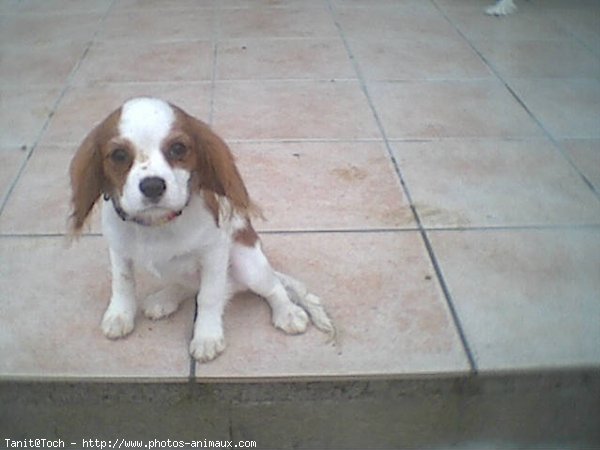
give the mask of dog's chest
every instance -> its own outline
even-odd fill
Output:
[[[199,255],[194,252],[172,256],[170,259],[163,259],[159,258],[152,260],[148,260],[143,267],[154,275],[164,280],[197,287],[200,280],[201,260]]]
[[[199,236],[178,236],[167,232],[162,234],[158,234],[150,238],[143,236],[138,236],[134,245],[129,246],[130,255],[136,266],[144,269],[156,276],[167,281],[189,284],[198,282],[201,264],[202,248],[198,241]]]
[[[198,211],[192,202],[190,210],[171,223],[156,227],[145,227],[129,222],[125,222],[118,218],[110,206],[103,209],[103,230],[111,248],[124,257],[132,259],[136,267],[143,269],[166,281],[198,286],[203,255],[216,246],[220,247],[227,244],[226,234],[214,224],[212,217],[206,217],[202,210]]]

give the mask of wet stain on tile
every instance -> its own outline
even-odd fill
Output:
[[[349,165],[347,166],[333,169],[331,172],[334,175],[346,181],[350,182],[358,180],[363,180],[368,177],[368,172],[365,170],[353,165]]]
[[[458,211],[447,210],[434,206],[424,204],[414,203],[421,220],[429,222],[432,218],[434,223],[444,223],[451,224],[455,226],[466,226],[470,224],[470,220],[465,215]]]

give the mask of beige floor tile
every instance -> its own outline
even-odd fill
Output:
[[[316,9],[311,7],[307,8],[302,7],[276,8],[249,8],[223,9],[220,13],[220,37],[224,39],[233,38],[285,37],[338,37],[338,32],[325,4],[321,7]],[[315,14],[316,10],[321,12]]]
[[[1,205],[10,188],[26,156],[26,152],[7,148],[0,148],[0,203]]]
[[[89,12],[104,13],[111,5],[111,0],[55,0],[51,1],[27,0],[20,0],[12,12],[32,14],[38,14],[46,16],[50,14],[68,14]]]
[[[600,76],[600,59],[590,51],[573,39],[567,40],[533,40],[511,41],[493,40],[477,41],[473,43],[486,59],[498,72],[503,78],[518,77],[561,78],[576,77],[591,77]]]
[[[489,16],[484,14],[484,10],[495,2],[483,1],[476,4],[469,0],[464,1],[448,0],[443,2],[436,0],[441,6],[450,19],[467,38],[473,40],[480,40],[485,39],[505,41],[536,39],[550,40],[570,38],[570,34],[566,29],[543,13],[543,8],[532,7],[524,1],[516,1],[518,13],[511,15],[509,20]]]
[[[397,160],[423,223],[427,227],[534,225],[580,224],[600,224],[600,203],[578,174],[548,141],[542,139],[519,141],[479,140],[451,140],[411,143],[393,143]]]
[[[454,39],[459,36],[452,25],[428,2],[410,2],[406,3],[400,3],[394,8],[337,8],[335,15],[339,22],[345,36],[351,38],[393,40],[399,39],[417,41],[433,39]]]
[[[214,0],[179,0],[175,1],[155,0],[116,0],[111,8],[111,12],[137,11],[156,10],[190,9],[197,8],[212,8],[216,5]]]
[[[493,0],[376,0],[183,0],[179,1],[137,0],[0,0],[0,202],[6,200],[0,222],[0,377],[154,378],[185,380],[191,367],[188,353],[194,310],[192,301],[170,319],[152,323],[139,315],[133,335],[113,343],[102,336],[99,325],[111,291],[107,247],[101,237],[85,235],[68,250],[64,235],[69,208],[68,166],[76,147],[93,126],[128,98],[144,95],[166,98],[204,121],[214,117],[215,128],[231,145],[252,196],[263,208],[268,221],[255,223],[275,267],[304,280],[322,299],[341,331],[335,347],[312,326],[304,336],[288,336],[272,327],[267,303],[252,294],[236,296],[225,313],[227,350],[217,361],[195,367],[198,378],[298,377],[467,373],[470,366],[418,230],[382,231],[416,226],[342,38],[350,46],[421,218],[426,227],[478,367],[481,371],[599,366],[600,203],[577,169],[599,190],[600,42],[597,0],[518,2],[519,13],[503,19],[482,14]],[[543,136],[543,131],[473,50],[465,37],[482,53],[569,156],[576,169]],[[558,229],[442,231],[440,227],[538,226],[574,226]],[[144,276],[139,283],[140,297],[156,289],[156,282]],[[8,197],[29,148],[38,141],[36,148]],[[69,85],[67,78],[94,38],[93,43]],[[97,210],[87,231],[100,232]]]
[[[598,2],[595,0],[571,0],[565,3],[563,0],[546,0],[543,5],[549,9],[556,9],[560,11],[566,9],[586,11],[590,12],[591,11],[598,11]]]
[[[420,0],[403,0],[401,3],[396,0],[332,0],[332,5],[339,8],[347,7],[364,8],[402,8],[413,7],[411,8],[420,7],[431,7],[427,3]]]
[[[232,145],[238,164],[251,195],[262,208],[267,221],[255,220],[255,228],[271,230],[342,229],[359,229],[415,226],[410,208],[403,196],[401,187],[382,143],[244,143]]]
[[[175,83],[99,84],[73,87],[68,90],[58,107],[42,139],[44,143],[57,144],[67,143],[76,147],[98,122],[102,120],[129,98],[140,96],[151,96],[163,98],[178,105],[191,114],[204,121],[208,120],[210,109],[210,82],[197,82]]]
[[[24,146],[28,148],[33,145],[40,134],[44,125],[52,113],[55,103],[61,92],[61,88],[57,86],[39,87],[8,87],[0,88],[0,127],[3,131],[0,135],[0,145],[18,149]]]
[[[220,82],[216,84],[214,107],[214,125],[222,136],[228,139],[277,139],[312,138],[339,139],[380,138],[375,122],[359,84],[353,81],[330,82],[304,81],[293,82]]]
[[[3,376],[43,378],[47,377],[106,378],[128,377],[139,378],[185,379],[189,373],[188,343],[190,338],[193,320],[193,301],[185,304],[182,311],[160,322],[152,322],[139,315],[133,334],[123,340],[110,341],[103,336],[99,325],[110,295],[110,283],[108,255],[103,238],[84,238],[67,250],[63,238],[30,237],[26,238],[5,238],[0,241],[3,263],[0,267],[0,314],[0,372]],[[139,289],[140,296],[152,292],[143,284]]]
[[[133,10],[115,10],[105,20],[97,39],[103,41],[143,41],[148,42],[182,40],[196,40],[201,39],[210,40],[213,33],[215,17],[213,10],[204,8],[174,9],[175,8],[165,9],[140,8]]]
[[[75,149],[67,147],[37,147],[34,152],[11,195],[0,218],[0,233],[7,234],[65,234],[67,230],[67,222],[70,211],[70,200],[71,196],[68,170],[71,158]],[[91,226],[86,232],[91,231],[96,232],[100,231],[98,214],[94,213],[89,222]]]
[[[353,233],[270,235],[263,236],[264,247],[274,266],[302,280],[319,296],[337,324],[339,335],[338,345],[327,344],[325,335],[311,326],[303,336],[289,336],[273,328],[270,322],[270,312],[266,302],[250,295],[235,297],[229,306],[224,317],[228,347],[223,355],[213,362],[196,366],[196,376],[200,378],[221,377],[225,376],[235,378],[275,377],[388,375],[468,371],[468,365],[450,315],[417,231],[394,233]]]
[[[7,46],[0,48],[0,80],[3,85],[26,87],[33,85],[56,85],[65,83],[79,60],[83,55],[87,42],[69,43],[54,45]]]
[[[122,43],[117,46],[110,43],[97,43],[92,46],[77,73],[74,81],[79,84],[93,82],[166,82],[211,80],[213,52],[211,42],[203,41],[183,41],[181,42],[132,42]]]
[[[600,116],[600,79],[538,79],[516,78],[509,80],[509,83],[527,106],[555,138],[600,138],[600,129],[598,117]]]
[[[319,8],[324,9],[327,5],[326,0],[220,0],[218,3],[219,7],[224,9],[229,8],[246,8],[250,9],[255,8]]]
[[[337,39],[240,39],[231,41],[224,41],[220,43],[218,48],[217,79],[224,80],[243,79],[311,78],[316,79],[347,78],[357,78],[342,41]]]
[[[15,12],[19,2],[18,0],[5,0],[1,2],[0,3],[0,14],[10,14]],[[1,20],[0,18],[0,22],[1,24]]]
[[[467,338],[474,353],[478,368],[482,371],[530,369],[600,365],[600,322],[600,276],[600,235],[597,229],[583,230],[531,230],[527,231],[433,232],[429,234]]]
[[[373,80],[407,80],[430,79],[458,79],[491,77],[491,72],[473,50],[463,41],[457,37],[440,40],[404,40],[400,39],[386,40],[351,40],[350,45],[364,77]]]
[[[389,138],[416,139],[446,137],[511,137],[538,136],[542,133],[525,111],[502,84],[493,80],[474,81],[412,82],[402,83],[371,83],[369,89],[374,103]]]
[[[0,41],[5,45],[43,45],[49,43],[54,44],[72,42],[89,42],[100,25],[102,14],[98,12],[91,13],[55,14],[20,14],[12,15],[5,21],[0,29]],[[50,6],[50,2],[36,2],[39,6],[45,3]]]
[[[587,45],[589,49],[600,55],[600,8],[592,10],[580,8],[581,9],[552,9],[543,12],[549,19],[554,21],[570,33]]]
[[[600,139],[594,139],[584,140],[575,139],[571,140],[566,140],[561,142],[561,146],[565,149],[572,159],[574,163],[578,168],[595,187],[597,191],[600,191]]]

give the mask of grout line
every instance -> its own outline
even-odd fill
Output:
[[[306,77],[278,77],[236,78],[222,78],[217,81],[222,84],[229,83],[252,83],[256,84],[267,83],[301,83],[305,82],[312,83],[319,83],[321,84],[338,82],[343,83],[357,83],[357,78],[339,77],[321,77],[321,78],[305,76]]]
[[[341,83],[358,83],[359,79],[351,77],[275,77],[253,78],[215,78],[214,82],[221,84],[263,84],[307,83],[318,84]],[[83,80],[71,85],[79,87],[95,86],[130,85],[169,85],[192,84],[209,84],[213,81],[212,78],[197,78],[172,81],[163,79],[149,80],[132,80],[128,79],[111,81],[105,80]],[[494,80],[494,73],[486,77],[442,77],[420,78],[378,78],[368,79],[370,83],[393,84],[410,84],[472,82],[482,82]],[[12,88],[19,87],[19,83],[4,82],[0,81],[0,88]],[[32,83],[30,87],[48,88],[56,85],[51,83]],[[562,78],[536,77],[528,76],[527,79],[538,80],[558,80]],[[588,79],[593,80],[597,78],[589,77],[564,77],[561,79]],[[184,42],[192,42],[188,40]]]
[[[331,0],[327,0],[328,9],[345,47],[347,54],[356,73],[361,89],[365,96],[379,130],[383,138],[388,155],[393,165],[409,204],[428,254],[443,292],[457,332],[470,366],[472,373],[477,374],[478,370],[474,355],[467,340],[465,332],[455,307],[440,266],[426,231],[422,223],[405,180],[403,176],[396,158],[391,147],[390,141],[367,88],[366,82],[359,65],[355,58],[349,43],[345,35],[341,25],[336,16],[334,8],[331,3]]]
[[[550,16],[550,18],[546,17],[546,19],[552,22],[565,32],[569,37],[578,43],[592,54],[596,59],[600,59],[600,53],[598,48],[589,45],[585,40],[581,38],[579,34],[574,31],[571,27],[563,23],[558,19],[554,16]]]
[[[218,49],[218,42],[215,41],[211,44],[213,45],[212,62],[213,66],[211,71],[209,107],[209,111],[207,121],[208,124],[212,126],[214,117],[215,96],[216,76],[217,65]]]
[[[225,138],[225,141],[229,144],[279,144],[298,143],[302,144],[307,143],[347,143],[383,143],[382,139],[378,138],[356,138],[358,139],[346,138],[335,139],[329,138],[273,138],[255,139],[233,138]],[[45,145],[56,147],[71,147],[79,145],[79,142],[73,141],[48,141]],[[413,140],[397,141],[399,142],[428,142],[428,140]],[[14,150],[7,150],[7,152],[11,152]]]
[[[213,48],[210,87],[209,113],[207,122],[209,126],[212,126],[214,117],[215,92],[218,56],[218,48],[220,33],[220,8],[215,8],[212,10],[213,18],[213,25],[211,33],[211,40]],[[196,379],[196,361],[188,351],[189,365],[189,373],[188,382],[190,386],[194,384]],[[198,313],[198,305],[196,301],[194,301],[194,312],[192,326],[192,336],[190,336],[189,343],[193,338],[194,328]],[[213,7],[218,4],[218,0],[213,0]]]
[[[359,79],[350,77],[314,77],[307,76],[303,77],[279,77],[245,78],[215,78],[214,82],[221,84],[263,84],[305,83],[318,84],[341,83],[358,83]],[[209,84],[213,81],[212,78],[197,78],[178,81],[160,80],[119,80],[115,81],[99,80],[85,80],[74,84],[74,86],[83,87],[93,84],[94,86],[113,85],[158,85],[162,84],[166,85],[173,84]],[[409,84],[432,83],[461,82],[482,82],[494,79],[492,74],[487,77],[473,77],[469,78],[457,77],[407,78],[375,78],[368,80],[373,83],[390,84]],[[9,82],[5,83],[0,80],[0,87],[5,88],[12,88],[21,86],[17,83],[13,83]],[[34,83],[29,86],[42,88],[55,86],[54,84],[44,83]],[[539,77],[536,79],[547,79],[547,77]],[[592,79],[594,77],[581,77]],[[535,77],[527,77],[531,79],[535,79]],[[181,42],[192,42],[189,40]],[[213,58],[215,52],[213,48]],[[203,41],[209,43],[209,41]]]
[[[444,226],[434,227],[422,225],[420,229],[418,226],[411,227],[369,228],[338,229],[276,230],[271,230],[267,229],[263,230],[257,229],[257,234],[262,235],[297,234],[324,234],[328,233],[332,234],[355,233],[390,233],[413,232],[423,230],[429,232],[447,231],[456,232],[479,232],[514,231],[514,232],[531,230],[542,231],[575,230],[591,230],[600,229],[600,223],[592,224],[576,224],[524,225],[501,225],[479,226]]]
[[[0,234],[0,239],[11,239],[44,238],[63,238],[67,239],[71,236],[66,233],[54,232],[46,233],[40,232],[42,233],[4,233]],[[86,233],[88,234],[83,234],[77,237],[76,240],[91,237],[102,237],[102,233]]]
[[[196,379],[196,365],[197,367],[196,361],[193,357],[189,352],[187,353],[189,360],[189,378],[188,382],[192,385]],[[189,338],[188,343],[189,344],[193,338],[194,328],[196,320],[198,313],[198,308],[197,303],[198,302],[194,301],[194,309],[192,325],[192,334]]]
[[[256,139],[248,138],[224,138],[228,144],[300,144],[321,143],[332,144],[371,143],[379,143],[384,144],[384,140],[381,137],[377,138],[333,138],[316,137],[312,138],[260,138]],[[484,141],[489,140],[507,142],[512,142],[537,141],[544,140],[543,136],[504,137],[500,138],[492,137],[470,137],[442,137],[420,138],[388,138],[389,143],[419,143],[436,142],[457,140],[464,141]],[[76,146],[80,143],[76,141],[50,141],[45,144],[55,147],[69,147]],[[571,137],[568,139],[590,139],[585,137]]]
[[[234,78],[230,79],[224,78],[219,79],[217,83],[224,84],[228,83],[231,84],[237,83],[258,84],[269,83],[274,84],[278,83],[282,84],[289,83],[312,83],[327,84],[339,82],[340,83],[356,83],[359,81],[357,78],[337,77],[313,78],[307,77],[293,78],[295,77],[279,77],[275,78]]]
[[[484,63],[523,109],[543,133],[546,138],[550,140],[556,150],[563,158],[575,171],[580,177],[584,183],[592,192],[598,201],[600,201],[600,192],[595,188],[593,184],[583,173],[564,150],[560,143],[529,108],[526,103],[514,90],[495,67],[475,46],[467,37],[435,2],[433,4],[440,13]],[[549,79],[547,78],[536,78],[538,79]]]
[[[530,231],[556,231],[565,230],[569,231],[582,230],[600,230],[600,223],[598,224],[566,224],[544,225],[507,225],[473,226],[469,227],[459,226],[444,226],[434,227],[422,226],[422,230],[429,232],[490,232],[505,231],[509,232]],[[275,229],[257,229],[258,235],[288,235],[321,234],[386,233],[403,233],[420,232],[421,228],[415,227],[350,228],[346,229],[283,229],[279,230]],[[0,233],[0,239],[29,238],[68,238],[69,234],[60,232],[20,233],[9,233]],[[93,238],[98,238],[104,236],[99,232],[83,233],[78,239]]]
[[[570,230],[587,230],[600,229],[600,224],[592,224],[573,224],[525,225],[501,225],[481,226],[463,227],[465,226],[449,227],[444,226],[436,227],[425,227],[426,230],[434,232],[441,231],[451,231],[466,232],[473,231],[477,232],[488,231],[492,232],[497,231],[526,231],[530,230],[543,231]]]
[[[569,155],[564,151],[560,143],[546,128],[537,118],[522,99],[518,95],[507,82],[501,79],[508,91],[524,109],[527,113],[541,129],[546,137],[550,140],[557,151],[575,171],[586,185],[600,202],[600,192],[596,190],[593,184],[585,175],[573,161]]]
[[[211,126],[213,125],[215,104],[215,95],[217,75],[219,45],[219,41],[221,32],[220,27],[221,18],[220,13],[220,8],[213,9],[213,25],[211,35],[211,42],[213,47],[210,86],[209,112],[207,123]],[[218,0],[214,0],[216,3]]]
[[[303,144],[308,143],[382,143],[382,139],[378,138],[359,138],[355,139],[351,138],[276,138],[254,139],[233,138],[231,139],[226,139],[227,143],[235,144],[244,143],[270,144],[285,143],[299,143]]]
[[[62,89],[52,105],[50,112],[32,143],[12,182],[1,200],[0,207],[0,216],[1,216],[12,194],[23,174],[30,160],[38,146],[53,117],[56,112],[58,107],[69,89],[73,78],[80,68],[96,38],[100,30],[101,25],[105,20],[113,6],[116,0],[112,0],[104,13],[98,21],[97,29],[88,42],[81,56],[67,77]]]
[[[179,37],[155,39],[141,38],[122,38],[101,38],[96,41],[96,43],[102,46],[130,46],[150,44],[155,45],[169,44],[192,43],[210,42],[210,39],[205,37]]]
[[[386,233],[409,232],[414,232],[419,230],[415,227],[399,227],[395,228],[370,228],[360,229],[362,228],[354,229],[310,229],[304,230],[300,229],[292,230],[271,230],[267,229],[263,230],[258,229],[256,230],[259,235],[284,235],[293,234],[297,235],[308,234],[322,234],[367,233]]]

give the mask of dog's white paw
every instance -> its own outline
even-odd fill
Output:
[[[217,357],[221,353],[225,350],[225,340],[223,334],[222,333],[210,334],[196,333],[190,344],[190,353],[194,359],[201,363],[210,361]]]
[[[273,311],[273,325],[289,334],[299,334],[305,332],[309,322],[309,318],[306,312],[300,307],[290,302],[289,305],[277,309]]]
[[[489,15],[502,16],[511,14],[516,11],[517,8],[513,0],[500,0],[494,5],[487,8],[485,12]]]
[[[105,336],[111,339],[117,339],[125,336],[129,334],[133,331],[135,314],[130,312],[109,307],[104,314],[101,325],[102,330]]]
[[[179,306],[181,299],[174,297],[170,291],[166,290],[161,290],[150,295],[144,300],[143,311],[146,317],[153,320],[156,320],[164,318],[176,312]]]

